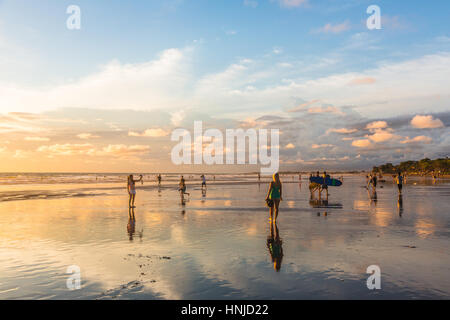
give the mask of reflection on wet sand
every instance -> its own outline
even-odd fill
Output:
[[[328,298],[447,298],[450,294],[450,280],[447,276],[450,263],[448,201],[449,185],[443,182],[434,186],[408,179],[410,184],[399,198],[395,185],[387,183],[377,191],[376,205],[364,186],[364,177],[346,176],[344,186],[334,189],[329,202],[310,202],[308,188],[300,191],[297,182],[284,184],[280,214],[276,224],[268,225],[263,199],[267,190],[267,183],[241,185],[211,184],[205,197],[200,189],[190,188],[189,202],[180,205],[180,195],[177,186],[140,190],[135,209],[127,211],[127,196],[122,189],[100,196],[0,202],[0,299],[26,298],[96,298],[103,292],[115,292],[102,298],[222,299],[259,298],[267,299]],[[383,289],[375,295],[365,287],[367,265],[380,264],[383,274]],[[79,265],[83,275],[82,290],[67,292],[65,285],[65,271],[68,265]]]
[[[279,230],[276,222],[271,221],[270,224],[270,234],[267,238],[267,247],[269,251],[273,265],[274,270],[278,272],[280,271],[282,263],[283,257],[283,246],[282,248],[283,243],[279,233]]]

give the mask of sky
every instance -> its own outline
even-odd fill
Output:
[[[450,25],[448,21],[450,1],[282,0],[194,0],[124,1],[0,0],[0,172],[198,172],[246,171],[256,169],[248,165],[222,166],[176,166],[171,161],[170,153],[176,142],[171,141],[171,132],[177,128],[192,128],[194,121],[203,121],[204,128],[231,129],[280,129],[280,170],[359,170],[386,163],[448,156],[450,152]],[[381,11],[381,29],[368,30],[367,23],[369,5],[377,5]],[[80,29],[69,30],[66,23],[70,15],[66,11],[71,4],[80,7]]]

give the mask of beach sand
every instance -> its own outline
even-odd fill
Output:
[[[450,180],[440,180],[434,185],[430,179],[410,177],[404,189],[401,209],[398,202],[397,190],[388,176],[387,182],[379,184],[376,201],[370,198],[365,187],[365,176],[345,175],[343,187],[329,187],[329,204],[310,202],[307,177],[299,184],[298,177],[282,176],[284,194],[277,225],[282,242],[283,256],[280,270],[276,273],[267,245],[270,229],[268,209],[264,205],[268,182],[256,183],[256,177],[236,175],[229,179],[221,175],[214,184],[210,175],[206,195],[202,195],[199,179],[187,181],[190,195],[184,206],[180,202],[175,176],[167,182],[163,176],[163,188],[158,192],[154,178],[143,185],[137,183],[135,222],[129,220],[128,198],[125,180],[113,179],[97,183],[81,180],[62,181],[57,179],[48,185],[38,181],[0,186],[0,299],[333,299],[404,299],[427,298],[449,299],[450,295]],[[68,266],[79,265],[81,272],[81,290],[69,290],[66,285]],[[368,290],[366,268],[377,264],[381,270],[381,290]]]

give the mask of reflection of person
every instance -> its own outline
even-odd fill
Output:
[[[127,185],[129,196],[129,208],[134,207],[134,205],[136,193],[135,183],[140,181],[144,181],[142,180],[143,178],[141,174],[139,180],[134,180],[133,175],[129,175],[128,177],[128,181]]]
[[[397,207],[400,218],[401,217],[403,212],[403,203],[402,194],[399,194],[398,196]]]
[[[267,241],[267,246],[269,250],[275,271],[280,272],[283,256],[283,254],[282,241],[279,235],[279,231],[276,222],[271,222],[270,225],[270,236],[268,236]],[[275,228],[275,233],[274,231]]]
[[[282,199],[282,185],[278,173],[273,174],[273,180],[270,184],[268,192],[266,197],[266,201],[270,199],[271,200],[273,201],[273,205],[270,208],[270,218],[273,219],[273,212],[275,208],[275,219],[276,221],[278,215],[280,202]]]
[[[135,233],[135,225],[136,221],[134,212],[134,208],[130,207],[129,210],[129,218],[127,226],[127,231],[129,236],[129,240],[132,241],[133,241],[133,237]]]

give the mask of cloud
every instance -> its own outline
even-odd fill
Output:
[[[97,138],[101,138],[97,135],[94,135],[90,133],[81,133],[76,136],[79,138],[85,140],[93,139]]]
[[[31,154],[30,152],[23,150],[17,149],[19,150],[15,150],[13,157],[13,158],[18,159],[23,159],[28,158]]]
[[[361,139],[359,140],[354,140],[351,145],[359,148],[367,148],[372,146],[372,144],[370,140],[366,139]]]
[[[328,107],[323,106],[321,107],[313,107],[308,109],[308,113],[314,114],[329,113],[342,114],[344,113],[337,108],[333,106],[326,106]]]
[[[51,139],[44,137],[25,137],[24,140],[26,141],[43,142],[48,141]]]
[[[366,135],[366,137],[373,141],[378,143],[387,141],[391,140],[396,139],[399,137],[388,130],[377,129],[374,134],[370,135]]]
[[[71,144],[62,144],[48,145],[41,146],[36,150],[39,152],[45,153],[49,156],[61,156],[84,155],[94,155],[95,151],[94,147],[90,144]]]
[[[376,81],[377,80],[371,77],[365,77],[363,78],[358,78],[354,79],[349,82],[349,85],[363,85],[374,84]]]
[[[305,0],[278,0],[278,1],[282,7],[292,8],[295,7],[299,7],[306,4],[309,1]]]
[[[425,136],[417,136],[411,139],[408,137],[406,137],[406,139],[400,142],[403,144],[411,144],[409,143],[417,144],[422,143],[426,144],[430,144],[433,140],[431,137]]]
[[[317,99],[313,99],[315,100],[308,101],[301,104],[287,111],[290,112],[295,112],[304,111],[305,109],[306,108],[316,103],[320,102],[321,101]]]
[[[424,129],[439,128],[444,127],[444,126],[443,122],[439,119],[433,119],[433,115],[416,115],[411,121],[411,125],[415,128]]]
[[[344,22],[339,24],[332,25],[334,24],[329,23],[324,26],[320,28],[315,30],[314,32],[319,33],[330,33],[337,34],[346,31],[350,30],[350,23],[347,21]]]
[[[375,121],[368,124],[367,123],[366,129],[372,130],[377,129],[383,129],[388,127],[388,125],[386,121]]]
[[[150,149],[150,147],[146,145],[133,145],[129,146],[122,144],[118,144],[114,145],[107,145],[109,146],[103,148],[102,151],[107,154],[110,154],[119,156],[140,155],[149,153]]]
[[[296,146],[291,143],[288,144],[284,147],[287,149],[294,149],[295,147]]]
[[[334,147],[334,145],[330,144],[314,144],[310,147],[313,149],[325,148]]]
[[[156,128],[152,129],[148,129],[146,130],[142,133],[134,132],[130,131],[128,134],[129,136],[138,137],[163,137],[168,135],[169,133],[169,132],[160,128]]]
[[[333,129],[328,129],[326,133],[328,134],[331,133],[348,134],[354,133],[358,131],[357,129],[341,128],[331,128]]]
[[[258,2],[255,0],[244,0],[243,4],[245,5],[243,6],[253,7],[251,8],[256,8],[258,6]]]
[[[63,107],[120,109],[129,108],[137,110],[150,109],[162,106],[169,106],[176,107],[183,97],[186,91],[187,85],[191,77],[189,60],[191,48],[184,49],[169,49],[164,51],[155,59],[144,63],[128,64],[122,64],[117,61],[113,61],[102,67],[100,71],[75,81],[45,89],[40,88],[32,89],[20,87],[10,84],[0,84],[0,110],[26,109],[22,111],[38,111],[51,110]]]

